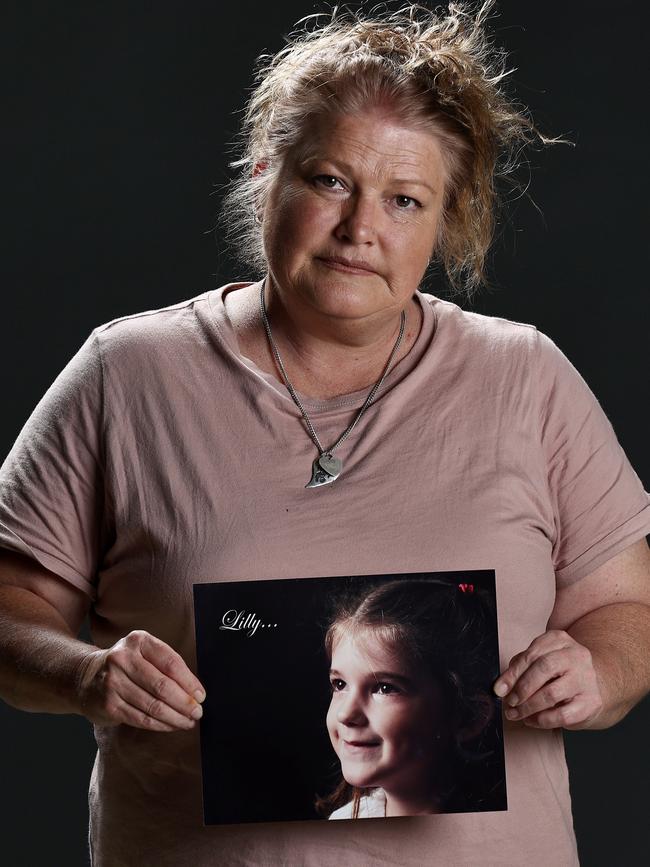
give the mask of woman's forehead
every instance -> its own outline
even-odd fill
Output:
[[[302,135],[292,154],[294,161],[298,164],[320,159],[335,159],[378,169],[401,169],[413,175],[424,172],[428,177],[443,175],[444,162],[441,144],[433,131],[426,131],[420,126],[401,120],[396,116],[377,111],[369,111],[356,116],[335,114],[322,115],[306,122]]]

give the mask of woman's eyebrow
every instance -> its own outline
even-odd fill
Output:
[[[326,162],[338,167],[345,172],[350,173],[354,170],[345,162],[335,158],[314,153],[310,153],[298,162],[298,166],[302,168],[307,164],[311,162]],[[398,184],[408,184],[417,186],[421,186],[427,189],[435,195],[435,189],[429,184],[426,181],[412,178],[391,178],[391,183]]]

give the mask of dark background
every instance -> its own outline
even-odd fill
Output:
[[[343,598],[365,596],[377,587],[398,579],[436,578],[427,591],[432,594],[441,592],[440,584],[452,584],[452,592],[459,594],[458,582],[474,583],[485,590],[491,602],[490,622],[485,632],[480,678],[493,701],[494,715],[478,743],[464,745],[470,753],[485,753],[486,757],[470,765],[464,777],[456,775],[454,780],[466,797],[449,803],[442,812],[466,812],[506,810],[501,702],[490,689],[499,674],[499,663],[494,570],[467,571],[313,578],[194,584],[194,605],[198,676],[207,693],[200,727],[205,824],[304,820],[324,818],[315,809],[315,792],[321,798],[331,794],[341,779],[341,765],[332,748],[325,721],[331,695],[324,636]],[[254,633],[220,629],[225,613],[237,611],[252,613],[262,621]],[[229,704],[227,713],[223,712],[224,696]],[[468,678],[467,664],[461,675]]]
[[[219,187],[228,177],[226,162],[256,55],[282,47],[282,36],[298,18],[322,8],[304,0],[264,6],[242,0],[228,8],[215,2],[24,2],[5,3],[0,46],[8,91],[3,100],[3,245],[0,455],[5,455],[35,403],[94,326],[118,316],[179,301],[230,280],[248,277],[230,266],[214,226]],[[547,134],[571,137],[576,148],[560,145],[530,155],[530,188],[510,208],[502,223],[491,268],[495,290],[481,294],[472,307],[478,311],[535,324],[557,342],[595,391],[646,488],[650,479],[647,437],[648,299],[645,261],[647,254],[647,39],[638,2],[549,4],[502,1],[492,25],[498,42],[511,50],[511,85]],[[2,860],[5,865],[86,864],[87,783],[95,751],[91,728],[83,718],[20,713],[0,703]],[[564,733],[582,867],[646,864],[650,768],[647,740],[650,706],[647,699],[612,730]]]

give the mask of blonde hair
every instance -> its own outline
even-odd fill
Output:
[[[413,3],[391,12],[386,3],[367,12],[333,8],[325,25],[317,26],[324,13],[304,17],[286,39],[287,45],[274,55],[260,55],[252,93],[246,105],[242,128],[243,154],[229,165],[240,170],[224,199],[220,216],[224,234],[242,265],[265,273],[267,265],[258,217],[287,154],[301,142],[309,121],[327,114],[348,114],[375,107],[386,108],[400,119],[432,132],[441,143],[447,178],[443,207],[432,261],[440,263],[454,292],[464,291],[468,295],[486,280],[485,261],[494,233],[497,203],[496,181],[508,180],[519,164],[522,146],[535,142],[547,144],[564,140],[546,138],[537,130],[527,112],[509,99],[501,85],[512,70],[506,70],[505,53],[492,45],[484,26],[495,0],[484,0],[474,12],[470,3],[450,2],[446,14]],[[260,163],[266,170],[254,172]]]

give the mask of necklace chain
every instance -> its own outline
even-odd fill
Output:
[[[311,421],[301,401],[288,377],[278,349],[275,343],[272,333],[266,310],[264,298],[264,281],[260,291],[260,306],[262,319],[272,352],[279,368],[286,386],[294,402],[300,411],[306,424],[309,435],[319,451],[319,455],[332,455],[335,449],[339,447],[351,433],[373,400],[388,374],[403,338],[406,318],[404,311],[401,312],[399,334],[381,376],[374,385],[368,394],[361,408],[352,422],[334,444],[327,449],[324,449],[318,437]]]

